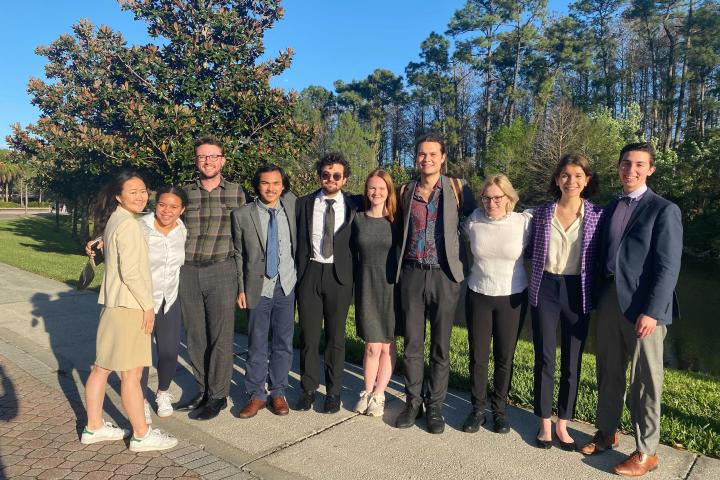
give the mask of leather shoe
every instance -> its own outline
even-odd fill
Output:
[[[659,458],[655,455],[649,455],[636,451],[630,457],[613,468],[614,473],[624,476],[634,477],[641,476],[656,469],[659,463]]]
[[[336,413],[340,411],[341,400],[339,395],[327,395],[324,404],[324,412],[330,414]]]
[[[201,407],[194,410],[189,414],[189,418],[197,420],[209,420],[218,416],[221,410],[225,409],[227,406],[227,398],[217,399],[213,399],[211,398]]]
[[[307,392],[303,391],[296,405],[296,410],[303,411],[307,411],[311,409],[315,400],[315,391]]]
[[[443,433],[445,427],[445,423],[444,419],[442,415],[442,407],[433,405],[427,407],[426,420],[427,426],[429,433],[436,434]]]
[[[237,417],[242,419],[246,419],[254,417],[260,409],[264,408],[266,402],[263,400],[256,399],[252,399],[248,401],[241,411],[237,413]]]
[[[619,438],[617,433],[610,435],[606,435],[598,429],[594,435],[591,441],[581,447],[579,450],[583,455],[593,455],[601,453],[607,450],[611,450],[619,445]]]
[[[465,421],[462,428],[463,432],[470,433],[474,433],[478,432],[480,427],[486,423],[486,417],[484,411],[479,409],[473,409],[468,416]]]
[[[176,411],[191,411],[196,409],[202,406],[206,403],[208,398],[204,392],[200,392],[197,396],[187,401],[182,403],[178,403],[173,406]]]
[[[423,409],[422,405],[414,406],[409,402],[406,402],[405,409],[401,412],[396,421],[396,428],[410,428],[415,424],[415,420],[423,415]]]
[[[494,420],[493,429],[495,433],[506,434],[510,432],[510,426],[504,414],[494,414]]]
[[[272,411],[275,415],[282,416],[289,414],[289,406],[284,396],[278,396],[272,397],[270,402]]]
[[[550,449],[552,446],[552,440],[544,440],[539,438],[538,435],[540,434],[540,430],[538,428],[538,431],[535,437],[535,445],[537,448],[544,449]]]

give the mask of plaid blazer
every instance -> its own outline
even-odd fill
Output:
[[[600,254],[601,223],[604,215],[604,209],[584,199],[584,215],[582,229],[581,267],[581,285],[583,313],[589,313],[594,307],[594,290],[596,282],[596,275]],[[556,201],[551,201],[542,204],[533,211],[533,218],[531,224],[531,236],[526,257],[531,258],[531,275],[529,289],[529,299],[531,306],[538,306],[538,296],[548,250],[552,219],[555,211]]]

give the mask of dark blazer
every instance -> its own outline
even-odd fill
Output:
[[[251,309],[255,307],[260,299],[265,275],[266,262],[265,258],[266,244],[266,236],[263,232],[258,212],[259,208],[255,202],[251,202],[231,211],[231,218],[235,257],[238,274],[239,292],[246,294],[247,307]],[[297,245],[296,222],[296,212],[295,208],[297,197],[290,192],[286,192],[280,199],[288,221],[291,240],[291,252],[294,259]]]
[[[600,237],[604,212],[603,208],[584,199],[584,215],[582,223],[581,272],[581,289],[583,313],[590,313],[594,305],[595,289],[598,261]],[[537,306],[540,286],[547,257],[553,217],[555,213],[556,201],[552,201],[542,204],[534,209],[531,224],[531,238],[525,255],[531,259],[531,275],[529,287],[529,301],[531,306]]]
[[[346,207],[345,221],[334,236],[333,251],[335,277],[341,285],[349,285],[353,284],[354,268],[353,256],[350,248],[351,224],[361,204],[360,197],[342,191]],[[312,230],[314,201],[320,190],[311,193],[298,199],[296,210],[298,239],[296,260],[297,264],[298,282],[301,282],[313,254],[312,239]]]
[[[442,193],[442,210],[445,256],[450,277],[456,282],[461,282],[465,277],[464,273],[466,262],[466,249],[460,247],[459,228],[460,213],[466,216],[472,213],[476,207],[476,204],[473,193],[465,181],[461,181],[462,187],[461,206],[458,208],[449,178],[443,175],[441,179]],[[399,281],[400,274],[408,238],[410,219],[410,207],[413,195],[418,181],[414,180],[405,185],[404,190],[399,189],[398,197],[402,224],[400,225],[401,241],[398,269],[396,275],[396,281]]]
[[[657,319],[658,324],[667,325],[671,323],[673,318],[680,314],[674,290],[679,276],[683,243],[683,229],[679,207],[648,189],[634,210],[623,233],[618,250],[615,267],[616,275],[615,279],[620,307],[627,319],[634,324],[641,313]],[[619,201],[615,200],[606,207],[601,254],[602,272],[607,259],[611,218]]]

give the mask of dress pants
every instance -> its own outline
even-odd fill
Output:
[[[319,351],[324,319],[325,339],[325,378],[328,395],[339,395],[342,387],[345,353],[345,325],[353,291],[352,284],[346,285],[340,284],[335,276],[333,264],[310,261],[297,289],[298,311],[300,329],[301,353],[300,363],[302,388],[306,392],[312,392],[318,389],[320,381],[320,360]]]
[[[561,332],[561,368],[557,410],[559,419],[571,419],[574,415],[583,350],[588,331],[589,315],[582,312],[581,280],[579,275],[557,275],[543,272],[538,299],[538,305],[531,309],[533,329],[533,340],[535,356],[534,373],[534,414],[541,418],[551,418],[552,408],[557,340],[557,327],[559,321]]]
[[[598,390],[597,428],[606,434],[612,434],[617,430],[621,417],[624,397],[629,409],[632,423],[636,438],[637,450],[648,455],[655,455],[660,439],[660,423],[662,384],[664,379],[663,343],[668,327],[659,324],[652,334],[642,339],[638,339],[635,330],[635,323],[625,318],[618,303],[616,286],[614,282],[607,282],[599,296],[596,349]],[[630,389],[625,398],[627,363],[630,363]]]
[[[179,349],[181,326],[181,308],[179,299],[176,300],[165,313],[165,301],[161,304],[160,308],[155,317],[155,325],[153,333],[155,340],[157,351],[157,363],[158,389],[164,391],[168,390],[176,372],[177,362]],[[147,367],[143,369],[141,384],[144,393],[147,390],[149,369]]]
[[[294,289],[286,296],[278,280],[273,293],[273,298],[261,297],[255,308],[249,310],[248,341],[248,358],[246,366],[245,384],[247,392],[253,400],[261,400],[266,401],[268,396],[265,388],[266,380],[271,397],[284,396],[288,385],[288,374],[292,365],[295,294]],[[269,332],[273,338],[269,341],[268,336]]]
[[[238,293],[237,272],[234,258],[206,266],[182,265],[180,272],[179,296],[181,301],[183,320],[187,335],[187,345],[193,371],[200,392],[204,392],[212,399],[221,399],[228,396],[233,368],[233,353],[235,306]]]
[[[449,362],[450,336],[460,292],[460,284],[453,281],[441,268],[423,269],[411,264],[402,265],[400,280],[401,306],[404,323],[404,367],[407,402],[414,406],[419,406],[423,401],[424,357],[424,349],[426,326],[426,318],[430,323],[430,373],[424,401],[427,406],[441,406],[447,392],[449,376]]]
[[[522,292],[505,296],[488,296],[468,289],[466,299],[466,314],[469,344],[470,363],[469,367],[471,391],[471,403],[475,409],[484,409],[487,395],[488,372],[491,338],[493,346],[494,372],[493,391],[491,398],[491,408],[494,413],[504,414],[513,372],[513,360],[517,342],[526,312],[527,302],[527,289]]]

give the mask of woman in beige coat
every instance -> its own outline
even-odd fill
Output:
[[[151,365],[151,335],[155,318],[147,244],[135,215],[143,211],[148,199],[146,184],[136,172],[122,171],[100,193],[95,214],[95,237],[102,235],[105,255],[105,271],[98,302],[104,305],[97,331],[95,364],[87,381],[85,394],[88,420],[81,439],[84,444],[123,439],[130,433],[103,420],[102,409],[108,377],[113,370],[119,372],[121,379],[121,400],[133,428],[133,435],[130,441],[130,451],[160,450],[175,447],[177,439],[147,425],[144,414],[144,399],[140,384],[143,367]]]

